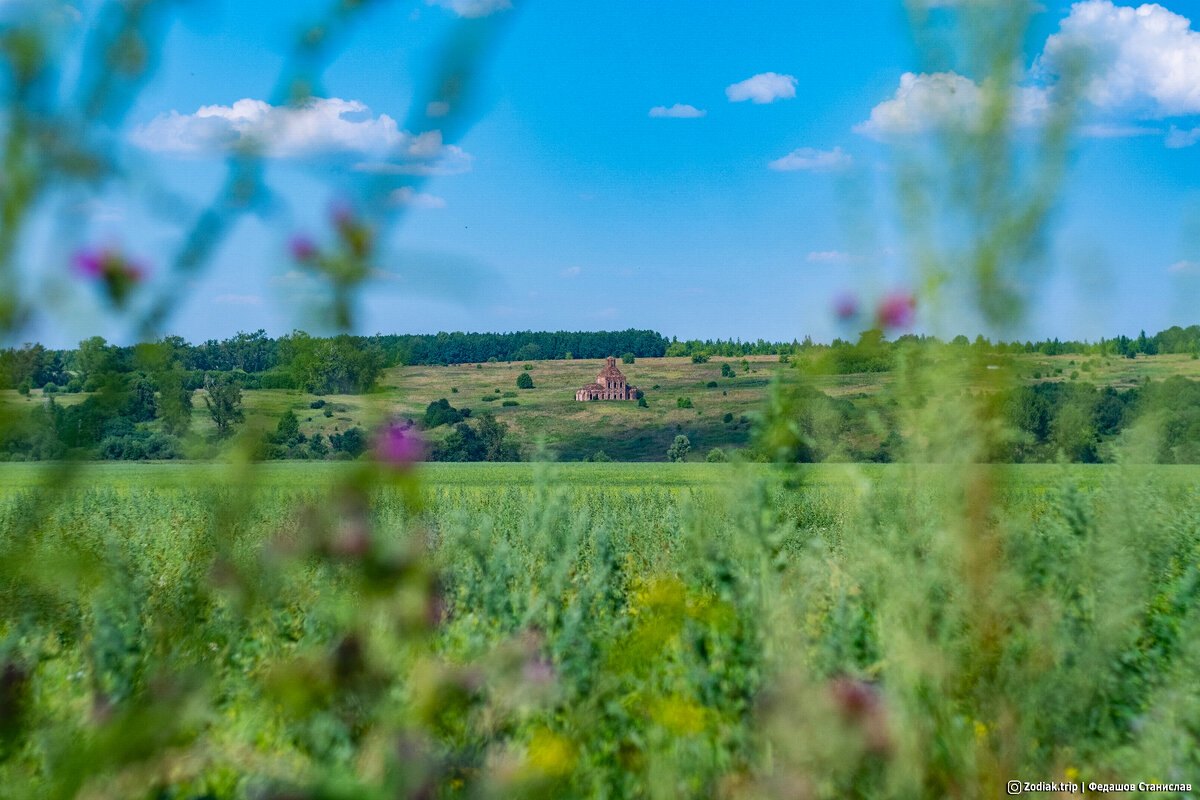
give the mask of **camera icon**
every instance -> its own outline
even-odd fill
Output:
[[[1006,787],[1008,795],[1018,795],[1022,794],[1022,783],[1018,780],[1009,780]]]

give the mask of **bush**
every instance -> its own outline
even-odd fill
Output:
[[[527,372],[522,372],[517,379],[516,384],[519,389],[534,389],[534,384],[531,375]]]
[[[669,461],[674,462],[681,462],[685,460],[691,446],[690,441],[685,435],[676,435],[672,444],[668,449],[666,454]]]
[[[309,405],[309,409],[321,409],[326,405],[326,401],[323,399],[319,399],[311,402]]]
[[[607,463],[612,462],[612,458],[608,456],[602,449],[594,454],[583,459],[585,462],[598,463]]]
[[[726,363],[722,363],[721,372],[721,376],[730,378],[735,377],[735,372],[727,361]]]
[[[717,381],[709,381],[706,385],[707,388],[718,388],[718,384]]]
[[[48,383],[43,386],[43,394],[55,394],[59,392],[59,388],[56,384],[52,383]]]
[[[326,406],[323,411],[323,415],[327,418],[331,418],[334,412],[332,407]]]
[[[691,356],[691,362],[695,364],[700,364],[707,363],[709,359],[708,355],[701,353],[693,353]]]
[[[627,364],[635,364],[635,355],[631,352],[625,352],[621,357],[622,363]]]
[[[513,400],[506,400],[502,402],[502,407],[512,407],[519,406],[519,401]]]
[[[426,409],[423,420],[423,428],[432,429],[444,425],[452,425],[461,422],[463,418],[460,412],[449,404],[448,400],[443,398],[429,404]]]
[[[732,423],[733,419],[732,413],[726,413],[723,417],[723,422],[727,424]]]
[[[686,397],[678,397],[677,400],[677,407],[681,409],[692,408],[693,404],[690,398]]]
[[[529,371],[533,369],[533,365],[529,363],[527,363],[523,364],[523,370]]]
[[[458,393],[459,391],[460,390],[456,387],[452,387],[451,389],[451,393]]]
[[[362,428],[356,426],[341,434],[334,434],[329,437],[332,450],[336,453],[343,453],[350,458],[357,458],[367,449],[367,434]]]
[[[1042,375],[1043,374],[1039,371],[1035,371],[1032,377],[1035,379],[1041,379]]]
[[[644,397],[639,397],[637,401],[638,407],[644,408],[648,408],[648,403]]]
[[[724,451],[719,448],[714,448],[709,451],[704,460],[709,463],[722,463],[727,462],[728,459]]]

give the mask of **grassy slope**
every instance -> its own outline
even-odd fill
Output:
[[[761,406],[771,376],[781,370],[786,379],[793,372],[774,357],[749,357],[750,372],[743,371],[740,359],[714,358],[706,364],[694,364],[687,358],[640,359],[633,365],[620,365],[630,382],[644,391],[650,408],[640,408],[633,402],[576,403],[574,390],[592,381],[603,365],[602,360],[532,361],[533,390],[517,390],[516,379],[523,370],[522,363],[401,367],[387,370],[380,382],[381,391],[367,396],[315,396],[288,390],[247,391],[244,396],[248,427],[270,429],[288,407],[297,411],[305,435],[338,433],[356,425],[370,426],[385,415],[419,418],[428,403],[446,397],[454,407],[489,410],[511,427],[528,454],[541,442],[561,460],[578,460],[600,450],[620,461],[661,461],[675,434],[686,434],[692,443],[692,459],[701,459],[711,447],[738,448],[747,443],[751,425],[742,419]],[[997,359],[1027,383],[1068,381],[1078,371],[1077,380],[1123,388],[1176,375],[1200,380],[1200,361],[1187,356],[1156,356],[1137,359],[1031,355]],[[890,378],[887,374],[821,376],[816,381],[828,394],[868,403]],[[201,392],[195,393],[195,430],[203,435],[212,431]],[[12,391],[0,392],[0,403],[19,406],[39,401],[36,389],[28,399]],[[336,409],[330,418],[308,404],[322,398]],[[727,360],[736,371],[736,378],[721,378],[721,364]],[[55,401],[64,404],[79,402],[85,396],[60,394]],[[691,398],[694,408],[678,409],[677,397]],[[503,407],[504,400],[517,400],[519,406]],[[431,434],[436,439],[448,432],[443,428]],[[723,423],[725,413],[733,414],[733,423]],[[708,381],[717,381],[718,388],[707,388]]]

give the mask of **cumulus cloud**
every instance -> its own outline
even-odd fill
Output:
[[[1172,126],[1165,138],[1165,144],[1167,148],[1177,149],[1190,147],[1196,144],[1200,139],[1200,128],[1193,128],[1189,130],[1185,130]]]
[[[1050,77],[1062,71],[1060,65],[1082,55],[1089,70],[1086,97],[1098,110],[1130,112],[1145,116],[1160,117],[1200,113],[1200,34],[1192,30],[1190,20],[1157,4],[1145,4],[1136,8],[1115,6],[1110,0],[1085,0],[1072,5],[1070,14],[1062,21],[1059,32],[1049,37],[1035,71]]]
[[[397,160],[407,174],[441,174],[466,171],[472,158],[458,147],[443,144],[441,132],[436,130],[414,134],[400,129],[395,120],[386,114],[374,115],[364,103],[336,98],[315,98],[300,107],[274,106],[260,100],[242,99],[229,106],[215,105],[204,106],[190,115],[175,111],[161,115],[134,130],[130,137],[135,145],[151,151],[182,156],[196,156],[217,154],[241,147],[254,147],[268,157],[299,158],[329,155],[364,155]]]
[[[1048,38],[1026,81],[1035,84],[1015,89],[1013,116],[1017,125],[1035,124],[1048,106],[1051,88],[1074,64],[1083,63],[1088,71],[1083,94],[1097,122],[1080,128],[1081,135],[1100,139],[1159,134],[1160,129],[1128,122],[1132,120],[1200,114],[1200,32],[1194,31],[1190,20],[1155,3],[1135,7],[1117,6],[1110,0],[1084,0],[1074,3],[1056,32]],[[894,97],[874,107],[869,119],[854,128],[859,133],[876,138],[924,132],[940,126],[971,127],[979,120],[983,89],[971,79],[951,72],[926,75],[904,74]],[[1190,131],[1171,130],[1165,139],[1168,147],[1188,147],[1198,140]],[[940,0],[939,5],[951,4],[951,0]]]
[[[396,205],[417,209],[441,209],[447,206],[445,199],[435,195],[416,191],[413,187],[405,186],[394,190],[390,195],[391,202]]]
[[[768,166],[771,170],[782,171],[803,170],[821,172],[837,171],[849,167],[852,163],[852,158],[839,147],[835,147],[832,151],[823,151],[812,148],[800,148],[781,158],[770,162]]]
[[[749,100],[757,104],[771,103],[777,99],[785,99],[794,98],[796,94],[797,79],[792,76],[769,72],[756,75],[738,83],[733,84],[726,88],[726,93],[729,100],[733,102],[740,102]]]
[[[984,90],[971,79],[953,72],[926,74],[905,73],[901,78],[899,87],[892,98],[874,107],[868,120],[853,127],[856,133],[879,139],[900,135],[917,134],[944,127],[970,130],[979,124],[984,103]],[[1036,121],[1048,108],[1048,91],[1039,87],[1016,87],[1011,98],[1013,119],[1017,125],[1028,125]]]
[[[698,109],[690,105],[680,104],[676,104],[670,107],[660,106],[652,108],[649,113],[649,116],[655,118],[698,118],[706,115],[708,111]]]
[[[444,7],[460,17],[473,18],[485,17],[497,12],[507,10],[512,8],[511,0],[425,0],[426,5]]]

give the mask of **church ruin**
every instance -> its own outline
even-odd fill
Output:
[[[637,388],[627,384],[626,378],[616,365],[616,359],[610,355],[604,368],[597,377],[596,381],[585,386],[576,392],[576,401],[617,400],[637,400]]]

